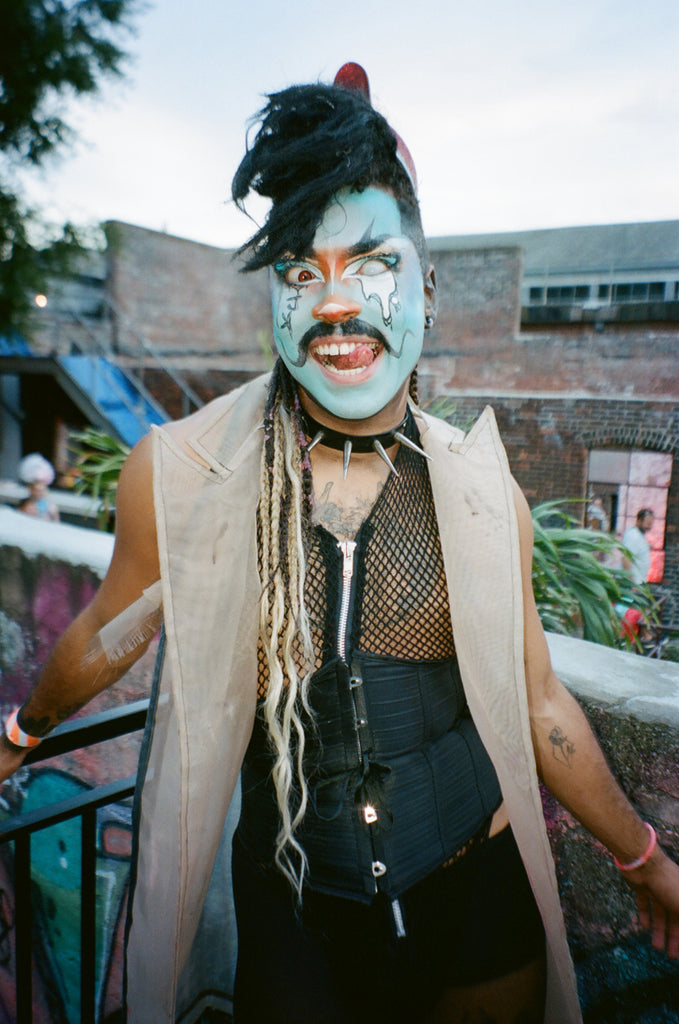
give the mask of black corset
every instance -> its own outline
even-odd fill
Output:
[[[379,889],[395,896],[457,852],[488,818],[501,800],[497,777],[469,714],[455,656],[445,573],[428,471],[423,457],[401,446],[394,461],[399,475],[391,474],[356,538],[345,643],[338,650],[343,557],[335,537],[319,526],[315,529],[307,564],[305,599],[311,623],[317,665],[309,693],[316,724],[306,732],[305,768],[312,802],[297,835],[309,858],[311,887],[367,900]],[[279,821],[271,777],[272,758],[263,719],[259,711],[242,773],[243,799],[239,838],[258,863],[271,864]],[[260,652],[260,698],[266,688],[266,669]],[[411,415],[404,432],[420,443]]]
[[[309,886],[319,890],[367,900],[379,889],[395,897],[456,853],[491,815],[501,800],[497,777],[469,715],[455,658],[442,662],[409,663],[355,652],[350,666],[336,658],[314,675],[311,698],[318,727],[305,758],[312,801],[298,834],[310,864]],[[242,773],[243,798],[239,837],[254,860],[270,865],[279,821],[270,777],[271,759],[263,725],[257,723]],[[359,675],[364,696],[365,718],[357,716],[352,684]]]

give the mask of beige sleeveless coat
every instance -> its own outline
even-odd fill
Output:
[[[190,955],[230,802],[251,731],[255,707],[258,603],[259,590],[255,522],[262,437],[261,423],[268,378],[260,378],[214,402],[189,443],[209,469],[187,456],[161,427],[154,430],[154,485],[167,645],[154,715],[147,730],[149,753],[140,805],[138,873],[128,947],[128,1003],[130,1024],[175,1021],[177,981]],[[471,713],[498,775],[514,832],[542,913],[549,950],[548,1024],[576,1024],[581,1020],[549,846],[546,836],[530,735],[523,668],[522,609],[518,536],[508,467],[491,409],[487,409],[467,436],[436,419],[417,413],[423,445],[433,460],[429,465],[448,580],[455,644]],[[222,955],[213,929],[199,956],[217,963]]]

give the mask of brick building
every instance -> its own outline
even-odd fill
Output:
[[[602,497],[613,526],[619,533],[632,521],[637,508],[648,504],[657,513],[652,535],[655,577],[679,594],[679,222],[620,225],[431,239],[441,303],[436,327],[428,333],[419,372],[422,402],[446,400],[446,413],[465,425],[487,404],[493,404],[515,474],[532,504],[552,498],[582,499],[595,494]],[[231,252],[120,223],[107,224],[108,247],[76,281],[49,296],[48,306],[36,314],[35,352],[44,357],[95,347],[120,367],[134,371],[173,417],[191,408],[180,385],[184,381],[204,400],[233,387],[272,364],[267,273],[241,274]],[[0,360],[0,384],[33,425],[30,447],[37,447],[39,431],[48,432],[50,414],[75,427],[88,418],[46,378],[40,386],[15,363]]]
[[[431,241],[434,263],[443,269],[442,307],[429,356],[424,361],[427,398],[445,395],[463,424],[473,418],[486,404],[493,404],[514,472],[531,503],[558,498],[580,498],[583,517],[587,497],[602,497],[612,527],[619,535],[634,522],[637,509],[647,506],[655,510],[655,524],[649,536],[653,550],[652,579],[679,593],[679,221],[654,224],[618,225],[435,239]],[[475,321],[471,305],[477,300],[495,314],[491,322]],[[507,265],[513,256],[519,271],[517,288]],[[674,623],[679,620],[679,603],[667,609]],[[450,274],[457,276],[457,288],[447,282]],[[456,296],[467,286],[465,303]],[[497,270],[503,253],[503,273]],[[512,311],[502,301],[515,303]]]

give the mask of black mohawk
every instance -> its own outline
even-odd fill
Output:
[[[239,254],[249,253],[244,270],[254,270],[270,264],[286,252],[302,254],[309,250],[318,224],[332,196],[345,187],[359,192],[371,185],[379,185],[392,191],[403,212],[419,221],[419,211],[411,182],[396,154],[397,143],[389,124],[362,94],[345,88],[316,84],[293,86],[268,96],[268,104],[255,116],[260,126],[232,181],[232,197],[239,209],[244,210],[244,199],[252,191],[273,201],[265,224],[239,249]]]

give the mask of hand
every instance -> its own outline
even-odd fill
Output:
[[[649,860],[644,866],[633,871],[624,872],[624,878],[635,891],[641,924],[645,928],[650,929],[653,949],[664,950],[670,958],[679,958],[679,867],[657,846]]]
[[[20,750],[8,742],[3,732],[0,736],[0,783],[4,782],[8,778],[21,766],[29,750]]]

